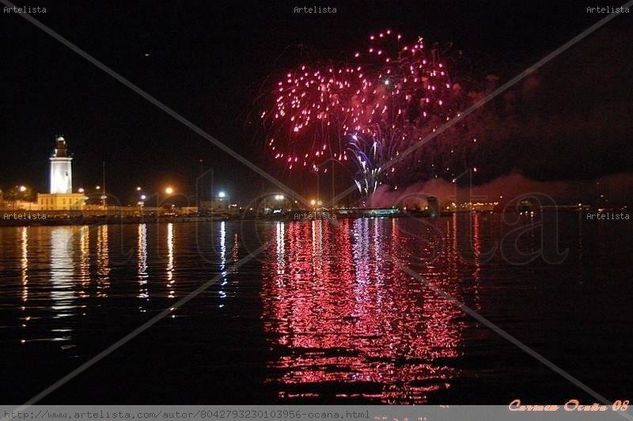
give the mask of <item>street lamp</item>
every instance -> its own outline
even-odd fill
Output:
[[[136,191],[140,191],[139,192],[143,189],[139,186],[137,186],[136,189]]]
[[[168,195],[172,195],[174,192],[174,191],[173,187],[169,186],[165,188],[164,192]]]
[[[19,191],[19,192],[23,193],[26,192],[27,188],[26,186],[22,185],[20,185],[18,189]]]
[[[224,198],[226,197],[226,193],[224,191],[220,191],[218,194],[219,199],[220,198]]]
[[[140,194],[139,199],[141,200],[137,201],[137,205],[139,206],[140,214],[141,217],[143,217],[143,211],[146,199],[147,199],[147,196],[144,194]]]

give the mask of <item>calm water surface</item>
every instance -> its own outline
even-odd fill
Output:
[[[551,237],[551,225],[542,231],[538,217],[522,216],[504,222],[499,215],[476,215],[435,219],[342,219],[337,226],[327,221],[183,223],[97,226],[0,228],[0,355],[2,403],[22,403],[205,282],[217,278],[215,285],[45,399],[49,403],[493,403],[506,404],[511,400],[559,402],[575,397],[593,402],[593,398],[463,312],[452,298],[471,308],[609,399],[631,399],[633,310],[632,225],[628,223],[582,221],[577,214],[559,214],[557,237]],[[234,264],[264,243],[263,251],[237,268]],[[402,270],[404,265],[422,277],[413,277]]]

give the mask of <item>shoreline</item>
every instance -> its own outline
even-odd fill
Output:
[[[433,214],[428,211],[405,211],[394,208],[384,209],[366,209],[327,211],[294,211],[283,214],[271,215],[258,215],[252,214],[207,216],[193,215],[146,215],[142,216],[118,215],[84,215],[80,213],[72,215],[66,214],[47,214],[25,211],[0,213],[0,227],[41,226],[70,226],[132,224],[187,223],[233,221],[271,222],[281,221],[285,222],[300,221],[375,218],[396,218],[405,217],[426,218],[449,217],[455,214],[473,213],[484,214],[499,214],[503,213],[526,214],[534,214],[537,210],[520,210],[503,212],[496,210],[452,211]],[[540,211],[551,211],[592,215],[589,208],[560,207],[558,208],[544,208]]]

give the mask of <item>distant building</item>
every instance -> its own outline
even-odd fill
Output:
[[[34,211],[39,210],[39,205],[34,202],[22,200],[0,201],[0,209],[8,210],[21,211]]]
[[[228,212],[230,204],[226,198],[216,197],[210,200],[206,200],[200,201],[200,207],[203,211],[219,213]]]
[[[86,197],[80,193],[72,193],[72,158],[69,154],[64,136],[58,136],[56,139],[56,146],[52,156],[50,158],[50,194],[37,194],[37,202],[40,210],[84,210]]]
[[[428,211],[430,215],[430,216],[435,217],[440,215],[440,207],[439,202],[437,197],[433,196],[428,196],[427,199],[428,207]]]
[[[200,214],[205,215],[229,215],[238,213],[239,210],[236,204],[231,204],[229,198],[222,193],[217,196],[210,199],[212,200],[201,200],[200,203],[199,210]]]

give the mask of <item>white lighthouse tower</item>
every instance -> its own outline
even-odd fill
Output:
[[[50,158],[50,184],[49,193],[45,194],[38,194],[38,204],[40,210],[60,211],[77,210],[84,210],[86,198],[82,193],[72,193],[72,158],[69,154],[66,142],[63,136],[57,136],[54,152]]]
[[[69,156],[66,143],[63,136],[57,136],[56,141],[56,145],[53,154],[50,158],[50,194],[72,194],[72,157]]]

